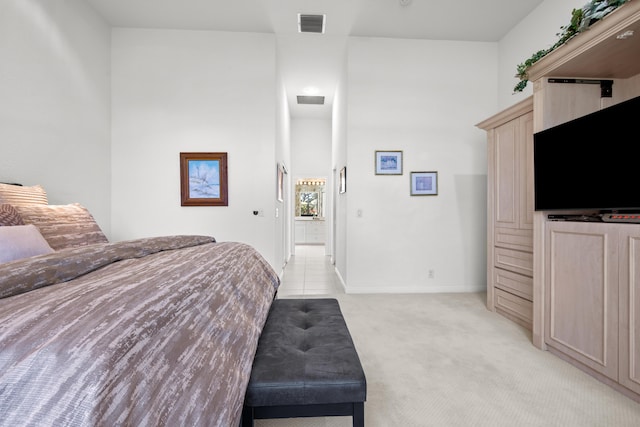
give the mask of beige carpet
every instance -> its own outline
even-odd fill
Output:
[[[367,401],[365,405],[365,423],[367,427],[412,426],[553,426],[608,427],[640,426],[640,405],[549,353],[533,347],[529,332],[485,308],[485,294],[438,294],[384,295],[336,295],[359,353],[367,379]],[[351,417],[257,420],[255,427],[351,427]]]

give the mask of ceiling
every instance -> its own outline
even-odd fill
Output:
[[[332,101],[342,66],[347,37],[351,36],[468,41],[496,42],[544,0],[459,0],[453,1],[427,0],[85,0],[114,27],[122,27],[257,32],[276,34],[278,41],[278,53],[292,118],[330,118]],[[297,33],[297,14],[326,14],[326,29],[324,34]],[[325,96],[325,105],[296,105],[296,98],[306,87],[315,87],[319,92],[313,95]]]

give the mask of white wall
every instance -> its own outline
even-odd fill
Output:
[[[297,119],[295,118],[291,120],[291,154],[294,178],[328,178],[331,174],[331,151],[332,125],[330,120],[320,119]]]
[[[41,184],[46,190],[51,204],[81,203],[90,210],[105,233],[110,234],[110,91],[109,71],[110,53],[110,27],[82,0],[0,0],[0,181],[20,182],[26,185]]]
[[[283,169],[285,172],[283,176],[283,201],[276,201],[275,214],[275,229],[274,233],[275,237],[274,267],[282,276],[284,267],[292,255],[293,249],[293,215],[291,205],[291,195],[292,191],[290,167],[291,163],[291,135],[290,115],[285,87],[281,79],[281,76],[278,72],[277,110],[276,123],[276,147],[275,147],[277,166]],[[277,267],[282,267],[279,271]]]
[[[343,162],[348,165],[348,192],[337,197],[337,215],[336,268],[351,292],[416,292],[474,290],[484,287],[486,201],[486,146],[484,133],[474,128],[476,123],[532,94],[531,84],[521,93],[514,94],[516,66],[536,52],[555,43],[562,26],[569,24],[572,9],[582,7],[586,0],[546,0],[497,44],[352,38],[349,44],[347,80],[344,84],[345,95],[338,97],[334,111],[334,167],[341,168]],[[400,177],[376,177],[373,172],[373,151],[402,148],[405,156],[405,174]],[[408,197],[410,170],[439,170],[439,193],[437,197]],[[347,104],[346,111],[339,110],[341,100]],[[357,209],[362,209],[363,217],[356,218]],[[433,280],[427,277],[431,268],[435,274]]]
[[[339,174],[341,170],[347,163],[347,56],[346,49],[343,64],[336,89],[332,113],[332,171],[334,179],[334,189],[339,181]],[[345,193],[334,191],[331,228],[332,240],[331,253],[336,272],[345,288],[348,275],[347,255],[347,198],[349,194],[349,171],[347,168],[346,173],[347,184]]]
[[[514,93],[513,89],[520,80],[515,77],[517,70],[517,66],[529,58],[536,52],[543,49],[548,49],[560,39],[557,35],[562,32],[561,27],[568,25],[571,19],[572,10],[581,8],[588,1],[584,0],[546,0],[507,34],[499,43],[499,109],[504,109],[522,100],[532,94],[532,83],[528,84],[524,91]]]
[[[497,43],[487,43],[351,38],[348,51],[347,114],[347,157],[346,258],[348,266],[348,292],[448,292],[481,290],[485,288],[486,232],[486,135],[473,126],[495,108],[497,88]],[[402,150],[404,154],[404,169],[402,176],[378,176],[374,170],[374,150]],[[410,171],[438,171],[438,196],[410,196]],[[434,270],[434,278],[428,278],[428,270]],[[358,210],[362,211],[362,217],[355,215]]]
[[[275,38],[271,34],[129,29],[114,29],[112,39],[113,118],[112,125],[112,227],[115,240],[166,234],[210,234],[220,241],[238,241],[252,244],[277,270],[282,263],[275,254],[276,123],[278,111]],[[180,207],[180,201],[179,152],[228,152],[229,207]],[[252,210],[263,210],[264,216],[253,216]]]

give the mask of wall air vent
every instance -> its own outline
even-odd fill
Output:
[[[301,33],[324,33],[325,27],[326,15],[299,14],[298,15],[298,31]]]
[[[324,105],[324,101],[325,97],[323,96],[304,96],[298,95],[297,98],[297,102],[298,104],[319,105]]]

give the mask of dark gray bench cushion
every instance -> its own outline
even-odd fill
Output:
[[[245,399],[245,405],[250,407],[323,404],[362,402],[366,401],[366,379],[356,350],[339,307],[338,301],[334,299],[277,299],[273,303],[259,342]]]

